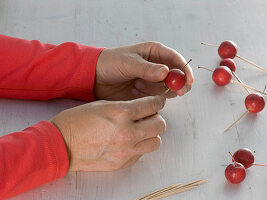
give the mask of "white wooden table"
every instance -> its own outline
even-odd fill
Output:
[[[259,167],[253,167],[247,171],[247,177],[243,183],[238,185],[231,185],[226,182],[224,175],[225,166],[231,161],[227,151],[233,152],[239,148],[246,147],[256,151],[256,163],[267,163],[266,149],[267,145],[267,114],[266,109],[258,115],[249,114],[236,126],[224,135],[223,130],[229,125],[244,111],[244,100],[246,93],[238,86],[217,87],[212,83],[210,72],[196,69],[199,64],[211,67],[216,66],[219,61],[216,48],[200,46],[200,42],[204,41],[218,44],[222,40],[231,39],[238,44],[240,54],[267,68],[267,25],[267,2],[263,0],[227,0],[223,1],[207,0],[89,0],[44,0],[0,0],[0,33],[12,36],[28,39],[38,39],[44,42],[58,44],[67,41],[73,41],[85,44],[97,46],[115,47],[150,40],[156,40],[176,49],[188,59],[193,58],[192,66],[194,70],[196,80],[192,92],[184,97],[168,100],[167,104],[162,113],[167,122],[167,130],[163,137],[163,144],[160,150],[143,157],[133,167],[110,173],[68,173],[65,178],[49,183],[12,199],[17,200],[21,199],[30,200],[43,199],[72,200],[76,199],[109,200],[121,200],[134,199],[154,190],[173,183],[182,183],[201,178],[208,178],[211,182],[194,190],[168,198],[173,199],[199,200],[228,199],[242,200],[266,198],[267,168]],[[46,102],[26,101],[0,99],[0,134],[2,135],[19,130],[43,120],[47,120],[60,111],[84,103],[71,100],[58,100]],[[244,82],[263,89],[267,79],[267,75],[253,68],[241,61],[237,61],[238,65],[237,72]]]

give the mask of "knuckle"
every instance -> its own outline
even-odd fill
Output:
[[[149,41],[144,43],[146,44],[144,45],[156,48],[162,47],[164,45],[162,43],[155,41]]]
[[[143,43],[149,46],[153,45],[158,42],[155,41],[148,41]]]
[[[162,45],[162,43],[156,41],[152,41],[152,44],[157,47],[161,47]]]
[[[120,116],[121,116],[125,119],[131,118],[130,117],[132,113],[130,109],[128,108],[122,108],[124,109],[120,109],[119,113],[120,111]]]
[[[117,139],[118,143],[122,144],[129,143],[134,139],[134,136],[131,130],[129,129],[131,128],[121,128],[118,132],[118,134]]]
[[[152,45],[155,50],[158,50],[162,48],[163,47],[165,46],[161,43],[159,42],[153,42],[153,45]]]
[[[137,139],[141,139],[145,137],[147,133],[147,131],[146,130],[142,128],[138,128],[137,132],[136,130],[138,136],[141,137]]]
[[[127,119],[131,117],[133,111],[131,110],[129,105],[127,104],[129,103],[123,103],[122,105],[118,106],[117,110],[116,108],[115,117],[116,117],[120,119]]]

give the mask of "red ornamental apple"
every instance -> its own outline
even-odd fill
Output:
[[[171,69],[168,74],[165,80],[165,85],[170,89],[173,91],[175,91],[179,90],[183,88],[186,82],[186,78],[185,74],[182,70],[178,69]]]
[[[244,167],[247,168],[251,167],[253,165],[254,161],[254,156],[251,150],[247,148],[243,148],[238,150],[233,154],[233,158],[234,158],[236,162],[243,164]]]
[[[221,58],[223,59],[228,58],[232,58],[232,59],[236,56],[237,52],[237,46],[233,41],[227,40],[229,41],[225,41],[221,43],[218,49],[218,53]]]
[[[223,59],[220,63],[220,66],[227,66],[231,71],[235,72],[236,70],[236,64],[233,59],[229,58],[225,58],[227,59]]]
[[[213,71],[212,78],[215,83],[220,86],[224,86],[231,82],[232,76],[231,71],[228,67],[224,66],[220,66],[218,67]]]
[[[234,184],[240,183],[241,182],[245,179],[246,175],[245,167],[240,163],[231,163],[233,164],[229,164],[225,170],[225,176],[228,181]]]
[[[257,94],[253,93],[255,94],[250,94],[246,97],[245,101],[245,105],[248,111],[253,113],[257,113],[263,110],[265,106],[265,101],[262,95],[258,94]]]

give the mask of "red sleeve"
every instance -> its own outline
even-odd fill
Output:
[[[0,98],[32,99],[37,100],[46,100],[56,98],[69,98],[90,101],[94,101],[94,92],[93,92],[95,76],[95,70],[98,57],[103,49],[79,44],[71,42],[67,42],[60,45],[44,44],[35,40],[31,41],[5,36],[0,34]]]
[[[64,176],[67,172],[69,164],[68,155],[62,135],[56,127],[49,122],[43,121],[20,132],[13,133],[0,138],[0,199],[4,199],[21,193],[53,180]]]

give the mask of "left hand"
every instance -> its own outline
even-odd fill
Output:
[[[163,45],[157,42],[147,42],[130,46],[103,50],[98,59],[96,70],[95,95],[97,99],[114,100],[130,100],[147,96],[156,95],[160,95],[167,89],[163,81],[167,76],[169,69],[176,68],[182,68],[186,63],[184,57],[174,50]],[[194,80],[191,67],[188,65],[182,69],[185,72],[187,80],[185,87],[180,90],[175,92],[171,91],[164,95],[168,98],[171,98],[184,95],[186,92],[190,91]]]

